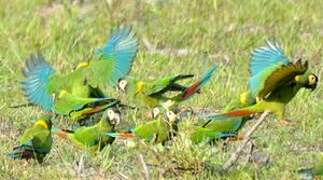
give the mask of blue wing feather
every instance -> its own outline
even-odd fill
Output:
[[[51,112],[53,107],[53,102],[54,104],[52,97],[47,92],[47,87],[49,79],[49,77],[55,73],[54,69],[46,62],[43,56],[39,54],[40,55],[31,55],[31,57],[30,58],[26,60],[26,66],[23,70],[23,73],[26,79],[22,81],[22,88],[26,97],[28,101],[34,104],[38,105],[43,109],[49,112]]]
[[[258,75],[256,74],[260,73],[270,66],[276,65],[276,64],[280,63],[287,64],[289,63],[288,58],[284,55],[283,50],[279,47],[278,43],[274,43],[269,41],[267,41],[267,46],[265,47],[258,48],[253,51],[250,64],[249,68],[250,67],[251,76]]]
[[[116,82],[121,78],[128,74],[131,68],[131,66],[138,49],[138,41],[133,32],[132,32],[130,27],[119,27],[112,35],[112,36],[107,42],[105,46],[97,51],[98,56],[104,59],[105,60],[115,61],[115,62],[112,68],[112,77],[108,78],[111,84],[115,83]]]
[[[258,92],[261,90],[264,84],[267,77],[270,76],[271,72],[282,65],[285,64],[287,65],[289,63],[288,58],[284,55],[283,51],[280,47],[277,42],[273,42],[267,41],[265,47],[258,48],[254,50],[251,54],[251,60],[249,66],[249,71],[250,69],[251,76],[249,80],[249,88],[253,96],[256,97]]]
[[[200,87],[202,87],[204,85],[210,80],[214,73],[216,69],[216,65],[212,65],[212,66],[208,72],[203,76],[201,80]]]

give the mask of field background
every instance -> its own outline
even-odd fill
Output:
[[[269,159],[269,163],[246,163],[245,154],[235,167],[228,174],[219,174],[218,170],[239,143],[230,144],[227,151],[221,151],[220,145],[211,147],[207,144],[192,145],[183,130],[168,149],[157,145],[145,145],[141,144],[128,148],[121,142],[105,148],[101,153],[94,156],[79,150],[66,141],[56,138],[53,148],[44,163],[40,165],[33,161],[27,164],[23,161],[13,161],[6,158],[3,154],[11,150],[18,142],[18,137],[41,113],[38,108],[33,107],[10,109],[9,106],[26,102],[20,87],[20,82],[23,78],[21,71],[25,59],[32,53],[40,51],[59,72],[69,72],[80,62],[94,58],[94,50],[102,45],[113,28],[120,24],[131,24],[140,39],[140,49],[133,66],[131,75],[143,78],[157,78],[167,74],[192,73],[199,75],[207,70],[211,64],[217,64],[218,68],[215,76],[199,96],[191,99],[183,105],[204,108],[221,109],[242,90],[246,88],[248,76],[248,64],[251,50],[264,44],[266,39],[275,39],[279,41],[290,59],[294,60],[300,57],[309,61],[311,71],[322,77],[323,65],[323,2],[319,0],[270,0],[266,1],[250,0],[208,0],[120,0],[94,1],[16,0],[0,0],[0,155],[0,179],[39,179],[84,178],[135,179],[144,178],[143,167],[139,160],[140,153],[148,165],[150,178],[190,178],[247,179],[297,179],[295,171],[300,167],[309,166],[317,157],[317,152],[323,151],[323,94],[321,85],[313,92],[301,90],[288,106],[286,116],[296,124],[292,126],[281,126],[271,115],[254,135],[259,155]],[[142,117],[132,118],[130,114],[128,121],[132,119],[136,122],[147,121]],[[184,124],[191,124],[190,120],[185,120]],[[65,123],[57,120],[56,125]]]

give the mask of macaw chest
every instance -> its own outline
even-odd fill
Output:
[[[40,137],[35,137],[32,141],[33,148],[37,151],[36,152],[47,154],[45,153],[49,153],[50,150],[52,145],[52,138],[49,134],[49,136],[38,138]]]
[[[149,122],[138,127],[134,130],[135,135],[140,138],[143,139],[144,139],[148,142],[162,143],[168,139],[170,130],[170,127],[167,122],[166,122],[162,120],[156,120]]]

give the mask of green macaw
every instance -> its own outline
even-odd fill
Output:
[[[315,177],[323,176],[323,153],[320,153],[318,161],[315,162],[313,166],[314,167],[299,170],[298,173],[300,175],[301,179],[313,179]]]
[[[14,148],[12,152],[8,153],[7,156],[13,159],[37,159],[38,163],[42,163],[44,158],[50,151],[52,146],[52,142],[53,140],[51,134],[52,123],[51,121],[52,115],[47,114],[49,115],[44,115],[37,119],[33,126],[30,128],[26,129],[20,139],[20,145]]]
[[[213,121],[203,126],[205,122],[202,124],[193,125],[189,130],[190,132],[190,138],[193,143],[210,142],[221,139],[232,138],[238,136],[238,131],[242,128],[246,121],[247,121],[251,118],[249,117],[233,117],[229,118],[216,121]],[[250,93],[248,92],[243,92],[240,96],[240,98],[236,98],[231,101],[224,109],[223,111],[226,112],[230,111],[236,108],[240,108],[245,107],[252,104],[254,102],[249,98]]]
[[[137,107],[147,107],[151,108],[158,107],[163,107],[166,109],[170,109],[176,106],[181,102],[186,100],[199,91],[211,78],[216,68],[215,66],[211,66],[213,67],[199,80],[194,83],[188,87],[182,85],[178,83],[178,81],[193,77],[193,75],[179,75],[175,76],[165,77],[161,79],[150,81],[145,81],[139,80],[129,77],[126,79],[120,79],[117,87],[118,91],[122,92],[126,94],[128,100],[133,102]],[[165,95],[170,92],[179,92],[178,94],[171,97]]]
[[[136,127],[128,132],[111,132],[107,133],[108,136],[121,138],[130,139],[137,138],[145,140],[147,142],[152,142],[157,144],[161,143],[163,144],[174,136],[175,136],[177,129],[177,124],[178,120],[176,114],[172,111],[167,111],[166,114],[166,118],[164,119],[160,117],[158,117],[159,112],[159,108],[154,108],[153,111],[153,120],[140,125]]]
[[[207,117],[208,121],[203,127],[207,126],[210,122],[236,117],[242,117],[249,116],[253,114],[263,112],[267,110],[275,114],[277,118],[282,120],[284,118],[285,108],[287,104],[297,93],[302,88],[314,90],[317,86],[318,78],[316,75],[308,71],[308,65],[307,61],[303,64],[300,59],[294,63],[288,61],[287,57],[283,54],[282,50],[277,43],[267,42],[267,46],[256,49],[252,52],[250,67],[251,77],[249,81],[249,88],[251,99],[255,99],[256,103],[250,106],[228,112]]]
[[[243,126],[247,121],[251,119],[251,117],[229,117],[229,118],[216,121],[212,121],[206,124],[205,125],[205,120],[201,123],[196,124],[189,128],[190,139],[191,139],[193,143],[198,143],[203,142],[205,141],[210,142],[221,139],[232,138],[238,137],[238,132]],[[224,108],[223,112],[228,112],[236,108],[240,108],[245,107],[251,105],[256,102],[250,97],[250,93],[247,91],[241,94],[239,98],[234,99]],[[208,117],[211,115],[203,115],[202,113],[202,117]]]
[[[245,116],[243,117],[231,117],[210,121],[211,122],[205,124],[205,121],[201,127],[202,128],[206,128],[210,130],[211,131],[225,133],[221,137],[221,138],[225,138],[225,134],[227,134],[228,134],[228,137],[232,137],[236,135],[238,135],[238,131],[242,128],[247,121],[251,119],[251,116]],[[242,108],[255,104],[255,100],[254,102],[250,97],[250,93],[247,91],[241,94],[239,98],[233,100],[225,107],[223,111],[224,113],[232,111],[234,109],[238,108]],[[219,117],[216,115],[212,115],[214,116],[208,116],[207,119],[211,117]]]
[[[122,78],[129,73],[133,61],[138,49],[138,41],[134,34],[129,27],[120,27],[114,32],[103,48],[98,50],[97,54],[100,59],[91,61],[88,63],[83,63],[73,71],[67,74],[57,74],[52,67],[47,63],[42,55],[31,56],[26,62],[26,67],[22,70],[26,79],[22,81],[22,89],[29,102],[39,106],[44,110],[49,112],[53,112],[64,115],[76,110],[84,108],[87,104],[96,103],[109,99],[104,96],[100,89],[101,89],[106,85],[113,86],[117,83],[118,79]]]
[[[107,144],[111,144],[114,140],[115,138],[106,135],[107,132],[114,131],[116,124],[117,126],[120,122],[120,118],[121,116],[119,111],[115,109],[111,108],[104,111],[103,115],[98,123],[92,126],[85,127],[85,126],[80,127],[75,130],[63,130],[55,128],[53,128],[53,133],[54,133],[60,137],[69,140],[77,146],[77,147],[89,150],[94,152],[98,150],[102,150]]]

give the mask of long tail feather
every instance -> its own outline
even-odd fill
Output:
[[[69,133],[73,133],[73,131],[65,129],[61,129],[54,127],[53,126],[51,132],[61,138],[66,139],[68,134]]]
[[[31,146],[24,144],[14,148],[12,152],[6,154],[6,156],[12,159],[30,159],[34,157],[33,148]]]
[[[115,106],[119,103],[121,102],[119,100],[115,100],[112,102],[107,103],[109,104],[100,105],[102,106],[97,106],[90,110],[83,113],[82,115],[89,115],[97,113],[103,111],[107,109]]]
[[[215,65],[203,76],[204,77],[194,83],[186,89],[183,93],[181,97],[182,100],[185,100],[189,98],[201,89],[211,78],[216,69],[216,67]]]
[[[136,136],[131,132],[109,132],[107,133],[106,134],[106,135],[112,137],[117,138],[128,139],[132,139]]]
[[[192,78],[195,76],[192,74],[188,74],[186,75],[179,75],[174,78],[172,83],[174,83],[180,80],[189,79],[187,78]]]
[[[204,118],[209,120],[202,126],[205,127],[211,122],[214,121],[218,121],[227,119],[237,117],[246,117],[252,115],[256,113],[255,111],[249,110],[245,108],[244,109],[236,110],[225,113],[218,114],[206,117],[207,118]]]

